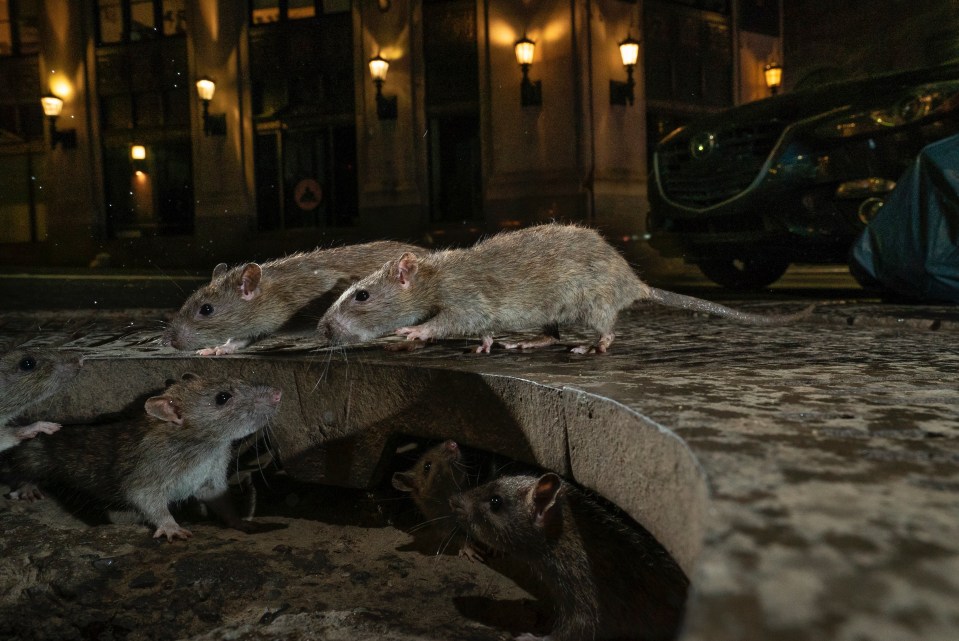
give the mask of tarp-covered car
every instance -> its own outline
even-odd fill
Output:
[[[651,244],[665,256],[678,256],[698,265],[707,277],[729,288],[760,288],[777,280],[791,263],[845,263],[852,244],[919,151],[929,143],[959,132],[959,62],[947,65],[827,85],[768,98],[711,115],[671,133],[658,144],[654,156],[647,229]]]

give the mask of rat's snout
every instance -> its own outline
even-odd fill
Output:
[[[318,326],[318,332],[328,344],[334,344],[337,332],[334,327],[334,322],[332,319],[324,317],[320,322]]]
[[[458,450],[459,447],[456,441],[452,440],[447,440],[444,444],[444,446],[449,452],[454,453]]]
[[[279,403],[282,398],[282,390],[276,389],[272,389],[270,395],[270,400],[271,404],[276,405]]]
[[[168,328],[163,334],[161,338],[161,344],[172,347],[175,349],[183,349],[180,339],[173,328]]]
[[[450,507],[454,514],[461,517],[466,515],[466,511],[465,506],[460,494],[454,494],[448,501]]]

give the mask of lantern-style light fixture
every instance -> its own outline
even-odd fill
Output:
[[[56,122],[62,111],[63,105],[63,100],[57,96],[50,94],[41,97],[41,104],[45,115],[48,119],[50,128],[50,133],[51,149],[55,148],[59,143],[64,149],[69,149],[76,148],[77,144],[76,129],[58,130],[56,126]]]
[[[614,105],[633,105],[635,100],[634,93],[635,81],[633,75],[634,69],[638,59],[640,42],[628,35],[618,46],[622,62],[627,72],[627,81],[610,80],[610,102]]]
[[[226,114],[210,114],[209,109],[209,105],[215,92],[216,86],[214,81],[208,77],[205,76],[196,81],[196,87],[198,96],[202,104],[203,112],[202,114],[204,134],[208,136],[213,135],[221,136],[226,134]]]
[[[382,91],[382,87],[385,81],[389,66],[389,62],[379,54],[370,59],[368,63],[371,77],[376,87],[376,97],[377,117],[381,120],[395,120],[398,114],[397,99],[396,95],[390,96],[385,96]]]
[[[141,145],[132,145],[131,148],[131,160],[146,160],[146,148]]]
[[[766,64],[764,68],[764,76],[765,82],[772,95],[776,95],[781,85],[783,69],[781,65],[773,61],[772,63]]]
[[[521,90],[521,106],[525,107],[536,106],[541,106],[542,102],[542,89],[540,80],[532,81],[529,78],[529,70],[531,66],[535,51],[535,42],[525,36],[514,44],[514,50],[517,62],[520,65],[522,73]]]

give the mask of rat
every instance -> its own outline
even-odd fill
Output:
[[[405,492],[409,492],[416,506],[426,519],[426,524],[436,523],[454,517],[449,501],[452,496],[466,489],[470,484],[469,467],[464,461],[462,450],[455,440],[447,440],[428,449],[407,472],[395,472],[392,478],[392,484],[395,489]],[[473,561],[483,561],[482,552],[468,541],[461,548],[459,554]]]
[[[629,526],[604,508],[594,499],[554,473],[503,476],[453,497],[449,502],[460,523],[470,535],[493,550],[502,552],[527,563],[553,597],[555,613],[554,627],[546,639],[554,641],[577,641],[607,638],[639,638],[649,641],[665,641],[676,637],[683,617],[689,582],[684,572],[655,538],[643,528]],[[531,640],[538,637],[526,634],[517,638]]]
[[[15,348],[0,355],[0,452],[19,445],[22,441],[33,438],[40,434],[53,434],[62,427],[56,422],[38,421],[23,427],[7,427],[9,421],[30,407],[58,392],[76,376],[81,366],[82,360],[78,354],[48,349]]]
[[[350,283],[382,266],[385,261],[406,251],[423,251],[417,246],[391,241],[379,241],[370,243],[344,246],[294,254],[261,264],[253,262],[230,269],[224,262],[214,268],[211,281],[192,294],[173,317],[162,339],[164,343],[180,350],[198,350],[198,354],[207,356],[231,354],[249,345],[257,339],[275,332],[304,307],[331,291],[340,292]]]
[[[250,532],[253,526],[237,517],[229,499],[227,477],[233,442],[257,432],[275,415],[283,393],[278,389],[231,379],[209,380],[187,373],[178,381],[170,381],[162,394],[148,398],[144,404],[145,414],[135,418],[99,425],[63,426],[55,438],[31,441],[10,452],[10,467],[14,474],[42,484],[80,492],[112,509],[132,509],[156,528],[154,538],[166,537],[168,541],[191,538],[192,532],[178,524],[170,512],[168,504],[194,497],[205,503],[231,527]]]
[[[649,286],[640,279],[620,253],[592,229],[574,225],[546,224],[509,232],[501,232],[469,248],[438,251],[421,256],[407,251],[349,287],[327,310],[317,327],[332,345],[366,341],[394,332],[409,340],[426,341],[457,336],[482,336],[482,343],[474,351],[488,354],[498,332],[518,331],[531,327],[544,327],[544,335],[530,340],[499,343],[508,349],[533,349],[558,342],[558,327],[583,323],[600,335],[595,344],[574,346],[574,353],[605,353],[613,341],[617,313],[637,300],[713,314],[752,324],[785,324],[808,316],[813,306],[797,314],[769,315],[746,313],[719,304]]]

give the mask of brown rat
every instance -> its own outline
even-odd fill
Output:
[[[682,620],[688,587],[688,579],[666,550],[645,529],[630,527],[607,511],[590,497],[552,472],[540,476],[526,475],[505,476],[453,497],[450,502],[461,524],[473,537],[493,550],[500,551],[526,562],[553,596],[555,611],[554,628],[547,638],[556,641],[577,641],[607,638],[639,638],[649,641],[664,641],[676,637]],[[530,635],[523,635],[522,639],[536,639]]]
[[[31,406],[51,396],[60,390],[75,377],[81,366],[81,359],[78,354],[48,349],[19,347],[0,355],[0,451],[14,447],[24,440],[32,438],[41,433],[52,434],[61,428],[59,424],[46,421],[39,421],[23,427],[7,427],[8,422]]]
[[[13,473],[46,486],[80,492],[111,509],[133,509],[156,528],[154,538],[189,538],[193,534],[175,522],[168,505],[194,496],[207,504],[232,527],[249,531],[250,525],[238,519],[229,501],[227,475],[232,452],[232,442],[257,432],[275,415],[282,394],[280,390],[236,380],[208,380],[186,373],[181,380],[170,385],[163,394],[146,399],[144,416],[108,424],[88,426],[64,426],[55,438],[31,441],[10,452],[10,466]]]
[[[382,266],[384,262],[406,251],[419,251],[417,246],[391,241],[378,241],[295,254],[261,264],[251,263],[229,269],[224,262],[215,267],[211,281],[192,294],[173,317],[163,337],[165,343],[181,350],[198,349],[201,355],[216,355],[229,354],[248,345],[259,338],[274,332],[293,317],[295,313],[330,291],[340,291],[349,284]]]
[[[516,231],[497,234],[467,249],[438,251],[421,256],[411,252],[393,258],[388,264],[350,286],[323,316],[317,328],[334,344],[366,341],[393,332],[410,340],[427,340],[461,336],[482,336],[477,352],[489,352],[495,333],[542,327],[545,335],[528,341],[502,344],[508,349],[539,347],[557,342],[556,327],[582,323],[599,334],[596,344],[576,346],[574,353],[605,352],[614,339],[613,329],[619,311],[639,300],[713,314],[752,324],[784,324],[807,316],[811,308],[797,314],[768,316],[743,312],[711,302],[654,288],[641,281],[621,254],[592,229],[572,225],[546,224]]]
[[[453,517],[453,513],[449,502],[451,497],[469,488],[470,480],[469,467],[464,460],[462,450],[456,441],[448,440],[427,449],[407,472],[395,472],[392,478],[392,486],[397,490],[408,492],[419,510],[426,519],[425,524],[435,524]],[[471,560],[482,561],[482,553],[467,541],[460,549],[460,554]]]

